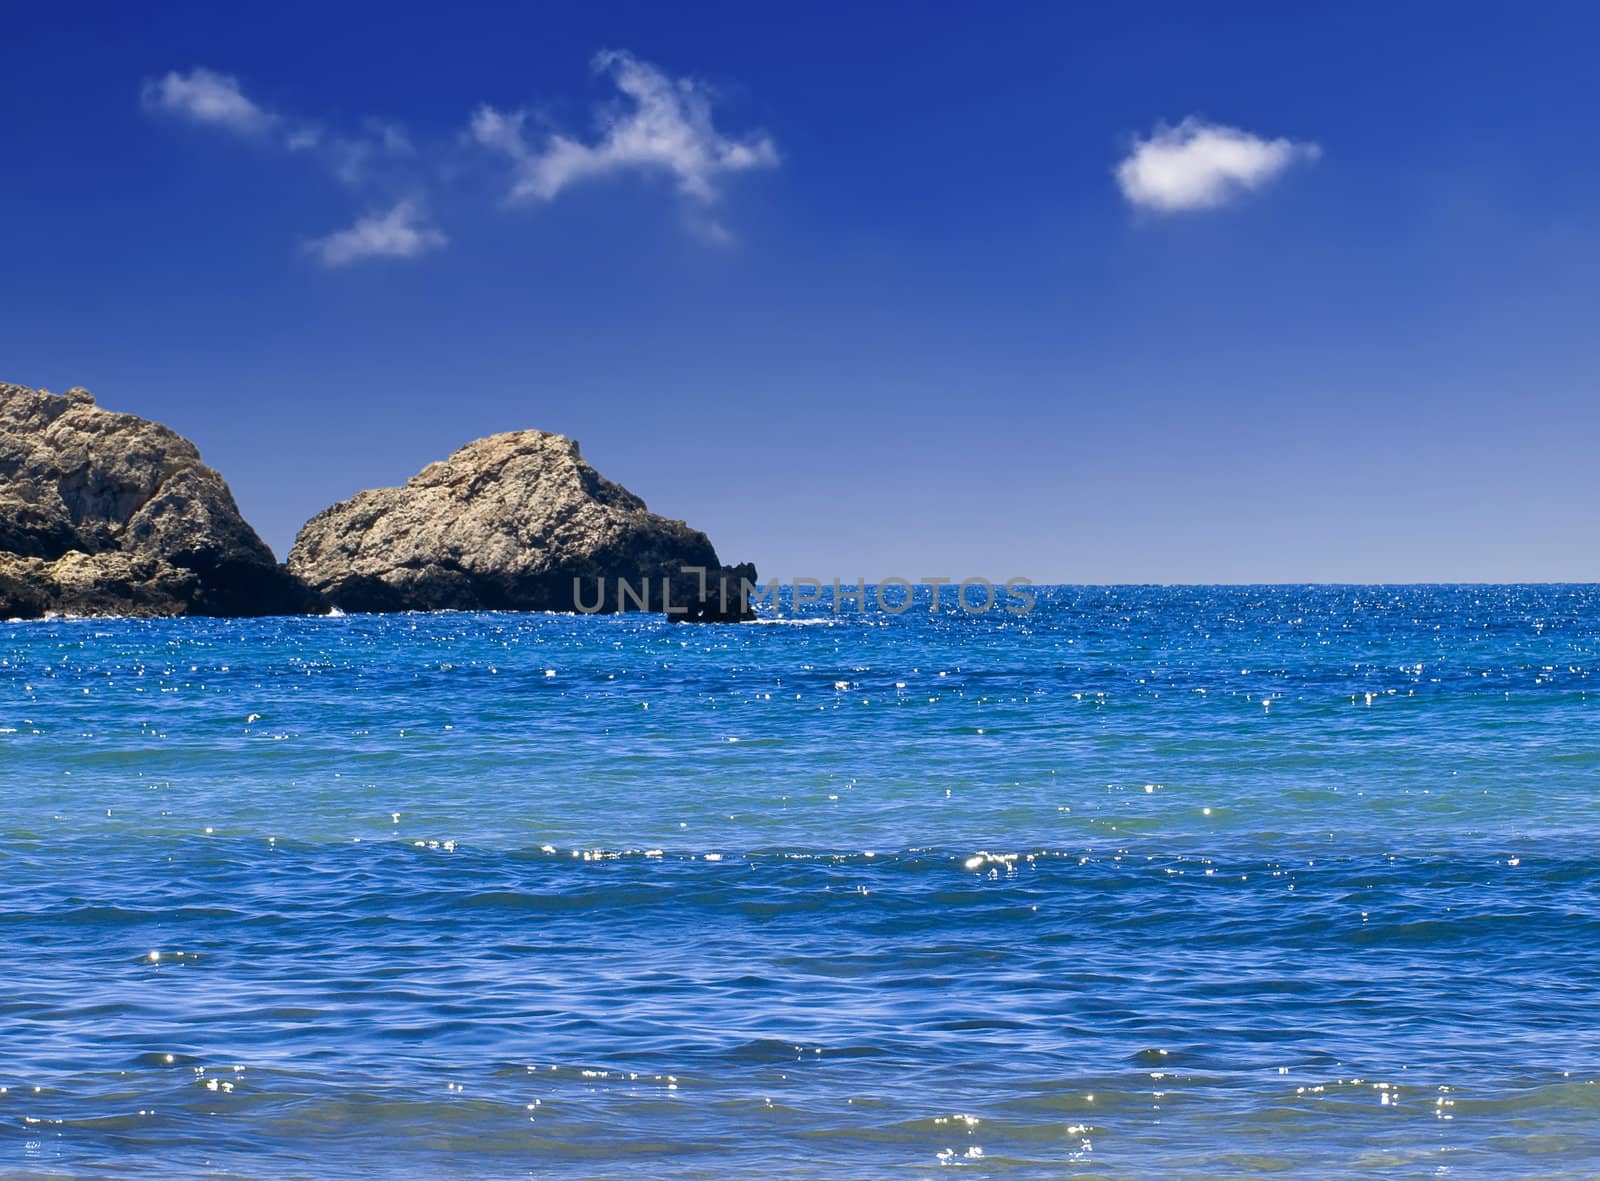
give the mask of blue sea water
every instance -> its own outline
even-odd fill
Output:
[[[1029,615],[873,611],[737,626],[675,626],[655,618],[453,614],[245,621],[58,621],[0,626],[0,1176],[928,1178],[947,1168],[1011,1177],[1597,1176],[1600,1158],[1600,587],[1049,588]]]

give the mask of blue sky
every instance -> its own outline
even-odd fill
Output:
[[[104,405],[165,421],[195,440],[281,557],[304,518],[363,487],[396,483],[475,436],[531,426],[572,434],[602,472],[711,534],[723,555],[782,577],[1030,576],[1041,581],[1600,580],[1595,313],[1600,276],[1597,12],[1584,6],[1364,5],[875,6],[416,5],[263,5],[249,18],[217,5],[0,7],[8,77],[0,102],[0,380],[93,390]]]

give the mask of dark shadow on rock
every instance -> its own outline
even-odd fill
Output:
[[[0,383],[0,617],[37,617],[54,612],[71,614],[259,616],[325,610],[321,598],[293,577],[241,516],[225,480],[202,462],[195,445],[158,423],[100,409],[85,390],[60,394]]]

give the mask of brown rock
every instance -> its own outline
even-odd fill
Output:
[[[284,570],[240,514],[223,477],[202,462],[195,445],[158,423],[99,409],[88,392],[77,388],[63,395],[0,383],[0,617],[36,617],[47,613],[244,616],[311,610],[318,602]]]
[[[301,531],[288,558],[290,571],[345,611],[438,610],[666,610],[675,618],[710,620],[750,618],[740,587],[741,576],[755,582],[754,567],[724,568],[706,534],[649,512],[641,499],[598,474],[581,456],[577,443],[559,435],[531,430],[486,437],[423,469],[404,486],[365,491],[317,515]]]

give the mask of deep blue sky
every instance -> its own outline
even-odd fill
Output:
[[[710,533],[723,555],[782,577],[1029,575],[1039,581],[1600,580],[1597,358],[1600,73],[1592,67],[1600,10],[1576,5],[1136,5],[937,6],[414,5],[384,4],[208,6],[0,6],[6,74],[0,107],[0,380],[93,390],[103,405],[163,420],[194,439],[281,556],[305,517],[362,487],[395,483],[477,435],[532,426],[574,435],[600,471]],[[607,48],[705,86],[718,142],[770,147],[774,158],[714,175],[707,200],[660,167],[599,168],[553,193],[510,204],[514,162],[468,137],[475,110],[527,111],[522,143],[537,155],[552,131],[594,148],[597,110],[620,102],[613,76],[591,67]],[[1163,212],[1130,202],[1112,172],[1137,146],[1188,118],[1287,145],[1294,158],[1257,186],[1207,208]],[[331,265],[307,244],[409,200],[434,249]],[[161,79],[230,76],[265,122],[254,134],[161,103]],[[295,134],[372,146],[387,126],[411,145],[346,184],[327,151],[289,147]]]

